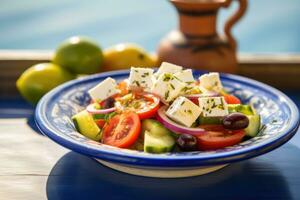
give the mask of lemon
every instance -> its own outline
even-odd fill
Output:
[[[104,64],[103,69],[106,71],[124,69],[130,68],[131,66],[140,67],[155,67],[156,65],[156,61],[155,57],[152,56],[142,48],[139,46],[135,44],[126,43],[122,43],[111,47],[105,50],[104,53]]]
[[[90,39],[85,37],[74,36],[61,43],[57,49],[54,55],[53,59],[53,63],[58,65],[75,74],[91,74],[96,73],[100,71],[103,63],[103,54],[101,48],[97,44],[97,43]]]
[[[55,87],[65,82],[74,78],[72,74],[60,67],[54,64],[50,63],[43,63],[39,64],[36,64],[24,71],[17,81],[16,84],[17,87],[22,96],[29,102],[33,104],[36,104],[42,96]]]

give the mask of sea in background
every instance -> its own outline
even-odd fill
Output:
[[[104,48],[117,43],[126,42],[133,42],[141,45],[150,51],[155,51],[160,39],[171,30],[177,27],[177,16],[174,7],[166,0],[91,0],[87,1],[75,0],[0,0],[0,49],[55,49],[58,43],[71,36],[76,35],[85,35],[93,38]],[[248,12],[245,16],[234,28],[233,32],[239,43],[239,51],[247,53],[295,53],[300,52],[300,0],[248,0],[249,4]],[[233,5],[228,9],[222,9],[218,18],[218,30],[222,35],[222,28],[227,18],[237,7],[237,3],[233,1]]]

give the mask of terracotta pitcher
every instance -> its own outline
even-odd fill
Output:
[[[237,63],[237,56],[236,58],[237,45],[235,40],[231,34],[231,29],[236,22],[244,15],[247,7],[247,0],[237,0],[239,4],[239,8],[229,19],[225,24],[224,32],[225,36],[219,36],[216,30],[217,11],[222,7],[227,7],[231,4],[232,0],[170,0],[176,8],[179,14],[179,30],[171,31],[160,43],[158,49],[158,57],[160,62],[165,61],[191,68],[202,69],[212,71],[218,71],[232,73],[236,73]]]

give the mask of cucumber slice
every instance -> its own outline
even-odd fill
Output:
[[[172,151],[173,148],[175,144],[175,140],[172,136],[168,134],[162,135],[158,135],[155,133],[150,132],[146,130],[144,134],[145,139],[144,140],[144,151],[150,153],[164,153]]]
[[[149,119],[147,119],[142,122],[142,128],[144,135],[144,150],[145,152],[154,153],[163,153],[172,151],[173,148],[175,144],[175,140],[173,136],[173,133],[162,125],[162,124],[155,120]]]
[[[245,130],[246,135],[251,137],[255,137],[258,133],[260,129],[261,125],[260,115],[249,115],[247,116],[249,120],[249,124],[248,126]]]
[[[87,137],[93,140],[98,141],[101,139],[101,132],[99,128],[95,122],[94,121],[93,117],[85,110],[83,110],[72,117],[73,122],[78,132]]]
[[[145,119],[147,120],[143,120],[142,125],[142,129],[143,131],[147,131],[151,132],[151,133],[159,136],[162,135],[170,134],[173,133],[162,125],[162,124],[155,120],[151,119]]]
[[[199,124],[201,125],[210,124],[222,124],[223,117],[222,119],[222,117],[206,117],[200,116],[198,120],[199,120]]]
[[[228,104],[228,109],[229,113],[235,112],[239,112],[244,114],[247,115],[254,115],[256,114],[254,109],[249,105],[235,104]]]

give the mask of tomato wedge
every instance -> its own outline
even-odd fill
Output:
[[[198,146],[199,150],[213,150],[223,148],[225,147],[234,145],[238,143],[242,140],[245,135],[245,134],[244,130],[235,130],[235,131],[224,129],[222,126],[218,125],[206,125],[200,127],[203,128],[208,132],[205,134],[197,136],[198,142]]]
[[[224,97],[227,104],[241,104],[240,98],[239,100],[236,96],[228,94],[225,94]]]
[[[95,121],[97,125],[99,128],[103,128],[106,122],[104,119],[96,119]]]
[[[130,147],[137,139],[140,133],[141,127],[141,123],[139,118],[137,114],[133,112],[124,112],[124,113],[116,115],[110,119],[103,129],[102,142],[105,144],[117,147],[124,148]]]
[[[155,96],[154,94],[142,92],[143,93],[134,93],[130,99],[122,100],[122,98],[116,98],[116,105],[118,109],[122,111],[129,110],[134,112],[137,113],[140,119],[146,119],[154,117],[156,113],[160,106],[160,101],[159,97]]]

